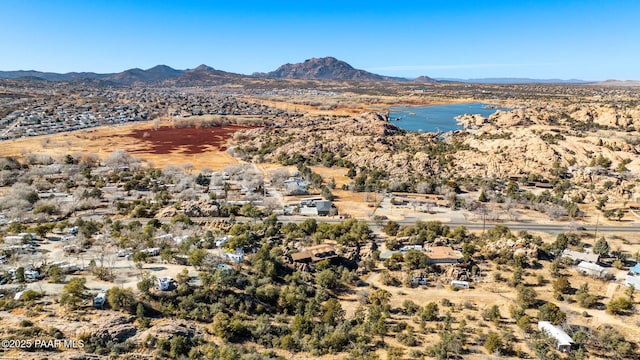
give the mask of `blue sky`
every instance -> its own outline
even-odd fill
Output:
[[[499,77],[519,77],[597,80],[614,79],[640,79],[640,1],[591,0],[485,1],[330,1],[315,2],[293,1],[214,1],[194,0],[172,1],[122,1],[5,0],[0,3],[0,70],[83,71],[116,72],[135,67],[144,68],[165,64],[179,69],[192,68],[203,63],[218,69],[247,74],[257,71],[270,71],[282,64],[299,62],[312,57],[334,56],[358,68],[386,75],[413,77],[418,76],[470,78]]]

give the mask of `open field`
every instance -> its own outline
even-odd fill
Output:
[[[238,162],[225,151],[234,133],[248,127],[236,125],[206,128],[174,128],[168,120],[164,122],[144,122],[117,126],[101,127],[73,132],[3,141],[0,150],[0,156],[12,156],[22,160],[29,155],[48,155],[55,159],[61,159],[67,154],[95,153],[102,159],[118,149],[125,150],[144,160],[148,165],[161,168],[167,165],[178,165],[191,164],[196,170],[205,167],[216,170]]]

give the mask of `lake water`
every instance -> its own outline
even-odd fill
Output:
[[[472,114],[479,114],[485,117],[488,117],[499,109],[483,103],[466,103],[462,104],[455,104],[439,105],[416,107],[391,107],[389,117],[392,123],[401,128],[408,131],[431,132],[446,132],[463,129],[461,127],[454,118],[465,113]],[[395,121],[398,117],[400,121]],[[500,110],[509,110],[500,108]]]

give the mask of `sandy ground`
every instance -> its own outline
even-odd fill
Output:
[[[0,143],[0,156],[11,156],[22,159],[29,154],[45,154],[57,159],[61,159],[67,154],[95,153],[102,159],[118,149],[130,151],[135,156],[143,159],[148,165],[161,168],[169,164],[176,165],[191,164],[196,170],[206,166],[216,171],[232,164],[237,164],[237,160],[232,157],[225,152],[227,143],[233,133],[243,127],[234,126],[209,129],[195,129],[191,128],[164,130],[155,130],[159,125],[161,129],[168,129],[169,122],[141,122],[119,126],[100,127],[72,132],[4,141]]]

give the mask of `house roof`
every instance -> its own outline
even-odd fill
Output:
[[[580,268],[601,272],[605,270],[605,268],[601,266],[590,262],[583,261],[579,263],[578,266]]]
[[[460,260],[463,258],[462,254],[458,251],[454,250],[450,247],[446,246],[433,246],[426,249],[427,251],[427,255],[430,259],[435,260],[445,260],[447,259]]]
[[[590,253],[584,252],[580,252],[568,249],[565,249],[562,253],[563,258],[564,257],[568,257],[574,260],[575,261],[584,261],[593,263],[597,263],[599,259],[599,255],[597,254]]]
[[[637,263],[635,266],[630,269],[630,272],[637,274],[640,274],[640,263]]]
[[[331,209],[332,205],[331,201],[324,200],[322,201],[316,201],[315,204],[318,212],[329,212]]]
[[[640,289],[640,276],[627,275],[625,279],[625,285],[628,286],[633,285],[635,289]]]
[[[560,345],[570,345],[574,343],[573,339],[564,331],[560,328],[554,325],[547,321],[538,321],[538,328],[543,332],[556,339],[559,346]]]
[[[335,247],[331,245],[325,244],[309,247],[302,251],[295,253],[291,254],[291,257],[294,262],[298,262],[311,260],[313,262],[317,262],[326,259],[334,258],[338,256],[335,251]]]

